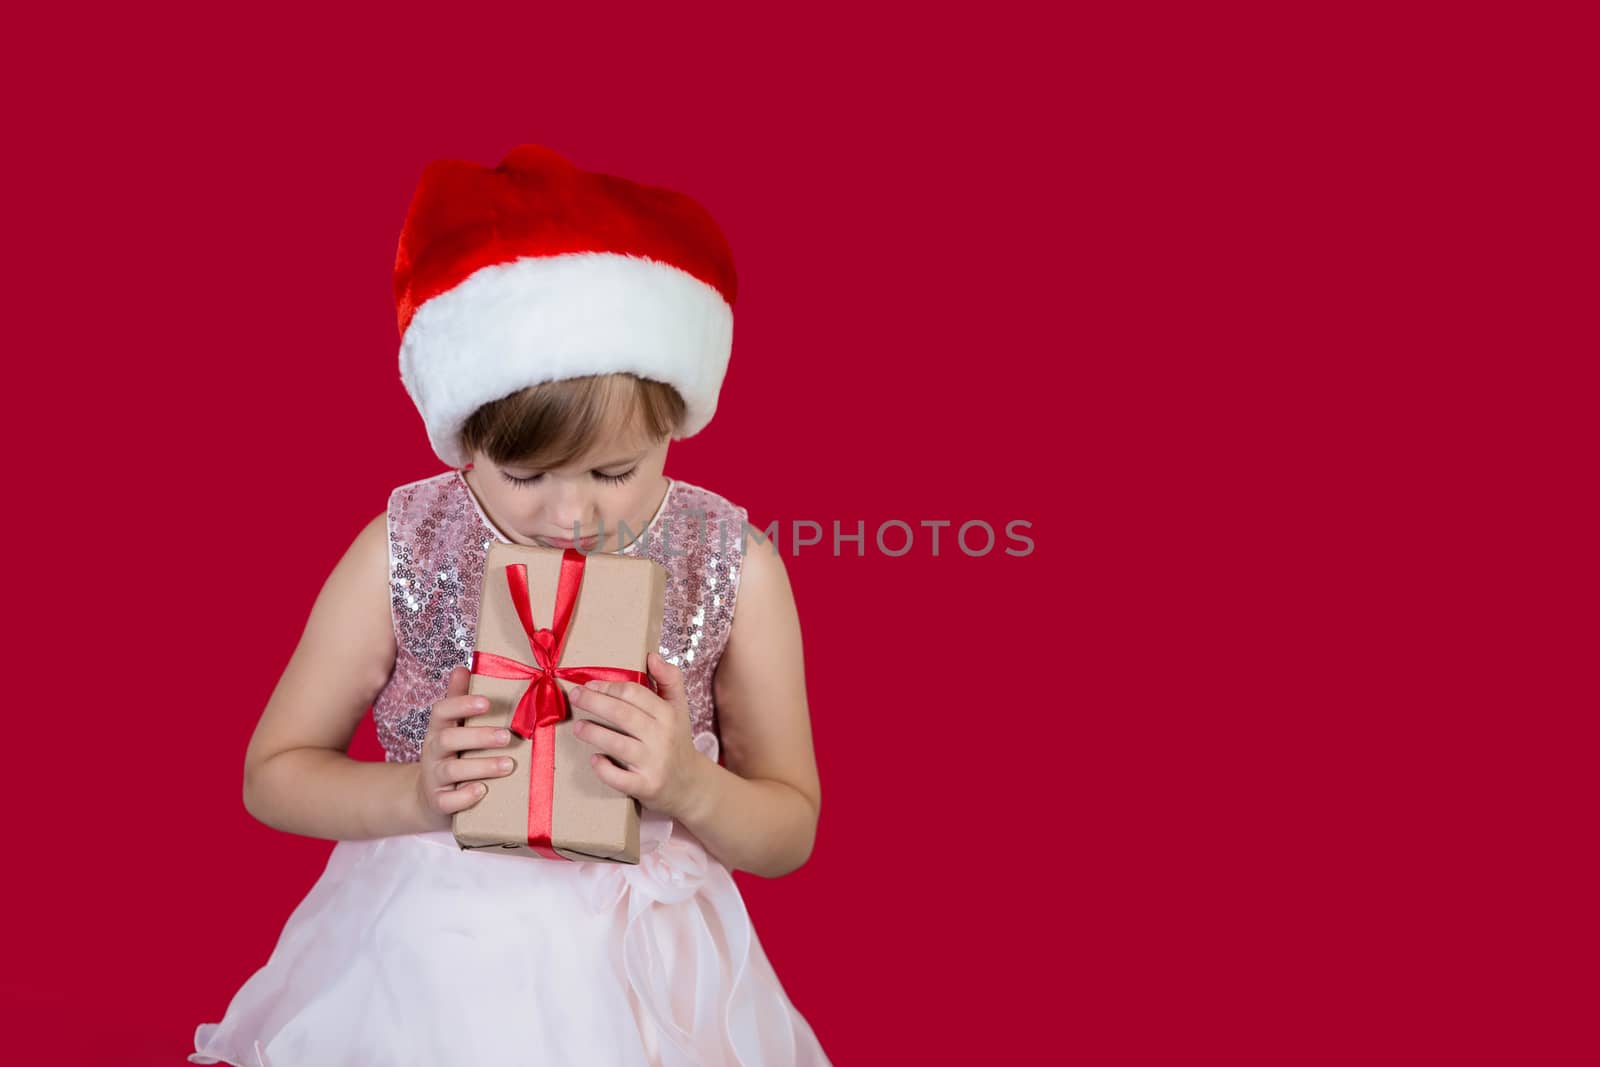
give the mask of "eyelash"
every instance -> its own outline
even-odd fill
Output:
[[[614,485],[621,484],[632,478],[638,468],[634,468],[622,474],[614,476],[602,474],[597,471],[592,473],[600,480]],[[501,470],[502,477],[507,481],[516,486],[526,486],[534,484],[542,478],[542,474],[527,478],[515,478]]]

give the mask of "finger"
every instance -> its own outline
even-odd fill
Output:
[[[487,698],[466,693],[465,680],[469,675],[465,668],[457,668],[451,672],[446,695],[434,702],[429,710],[429,729],[453,725],[465,718],[488,710],[489,704]]]
[[[456,787],[446,787],[436,790],[432,795],[432,801],[435,807],[444,814],[452,814],[470,807],[477,803],[487,793],[487,786],[481,782],[475,782]]]
[[[465,667],[459,666],[452,669],[447,678],[447,686],[445,695],[435,702],[430,713],[431,717],[437,718],[446,716],[462,702],[460,698],[467,697],[470,680],[470,671]]]
[[[511,743],[512,736],[509,730],[503,727],[479,726],[454,726],[444,728],[439,732],[438,747],[440,751],[453,754],[469,750],[503,747]]]
[[[640,735],[646,724],[655,718],[650,710],[620,695],[622,688],[629,686],[641,693],[649,693],[635,683],[600,681],[592,681],[571,691],[570,699],[574,705],[603,718],[623,732],[636,737]]]
[[[641,741],[597,723],[588,721],[574,722],[573,731],[575,736],[603,752],[615,756],[631,767],[641,763],[646,753],[645,747]]]
[[[466,718],[482,714],[490,709],[490,703],[487,698],[477,695],[460,695],[443,698],[433,706],[433,718],[440,721],[442,726],[456,725]]]
[[[635,772],[617,767],[604,755],[596,753],[590,756],[590,764],[597,777],[603,782],[625,795],[634,796],[641,786],[640,776]]]
[[[657,652],[651,651],[647,657],[647,669],[652,679],[656,682],[660,698],[671,704],[687,698],[684,672],[680,668],[668,661]]]
[[[511,773],[515,768],[515,761],[509,757],[468,757],[446,760],[441,763],[441,771],[445,779],[452,783],[466,782],[503,777]]]

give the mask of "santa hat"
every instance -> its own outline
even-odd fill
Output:
[[[479,406],[542,382],[622,371],[675,386],[688,408],[674,439],[690,438],[712,419],[730,356],[736,278],[728,243],[707,211],[685,194],[578,169],[551,149],[529,143],[513,149],[495,169],[459,160],[438,160],[424,168],[398,243],[394,282],[400,338],[400,377],[423,419],[436,455],[453,468],[467,463],[456,434]]]

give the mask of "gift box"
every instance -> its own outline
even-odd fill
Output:
[[[571,733],[577,718],[617,728],[603,717],[572,705],[567,694],[591,679],[634,681],[654,690],[645,657],[659,646],[667,579],[666,569],[650,559],[495,542],[487,550],[469,693],[489,699],[489,711],[464,719],[464,725],[510,727],[511,745],[460,753],[465,758],[508,756],[516,762],[512,774],[484,779],[488,793],[452,818],[453,835],[462,849],[490,849],[537,858],[639,863],[639,802],[601,781],[589,761],[596,748]]]

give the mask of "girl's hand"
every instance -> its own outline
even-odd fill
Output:
[[[601,751],[589,757],[597,776],[608,785],[671,817],[681,819],[709,761],[693,745],[691,721],[681,670],[652,650],[647,657],[647,670],[661,689],[661,696],[635,682],[591,681],[570,691],[573,704],[616,725],[612,730],[594,721],[575,721],[573,734]],[[620,769],[606,758],[607,753],[627,766]]]
[[[508,744],[512,739],[506,727],[460,726],[461,720],[488,710],[487,698],[467,695],[470,672],[466,667],[455,667],[450,674],[446,696],[431,706],[428,730],[420,750],[417,801],[426,824],[434,829],[450,829],[453,813],[474,806],[488,790],[482,779],[503,777],[514,769],[510,757],[459,757],[462,750],[491,748]]]

